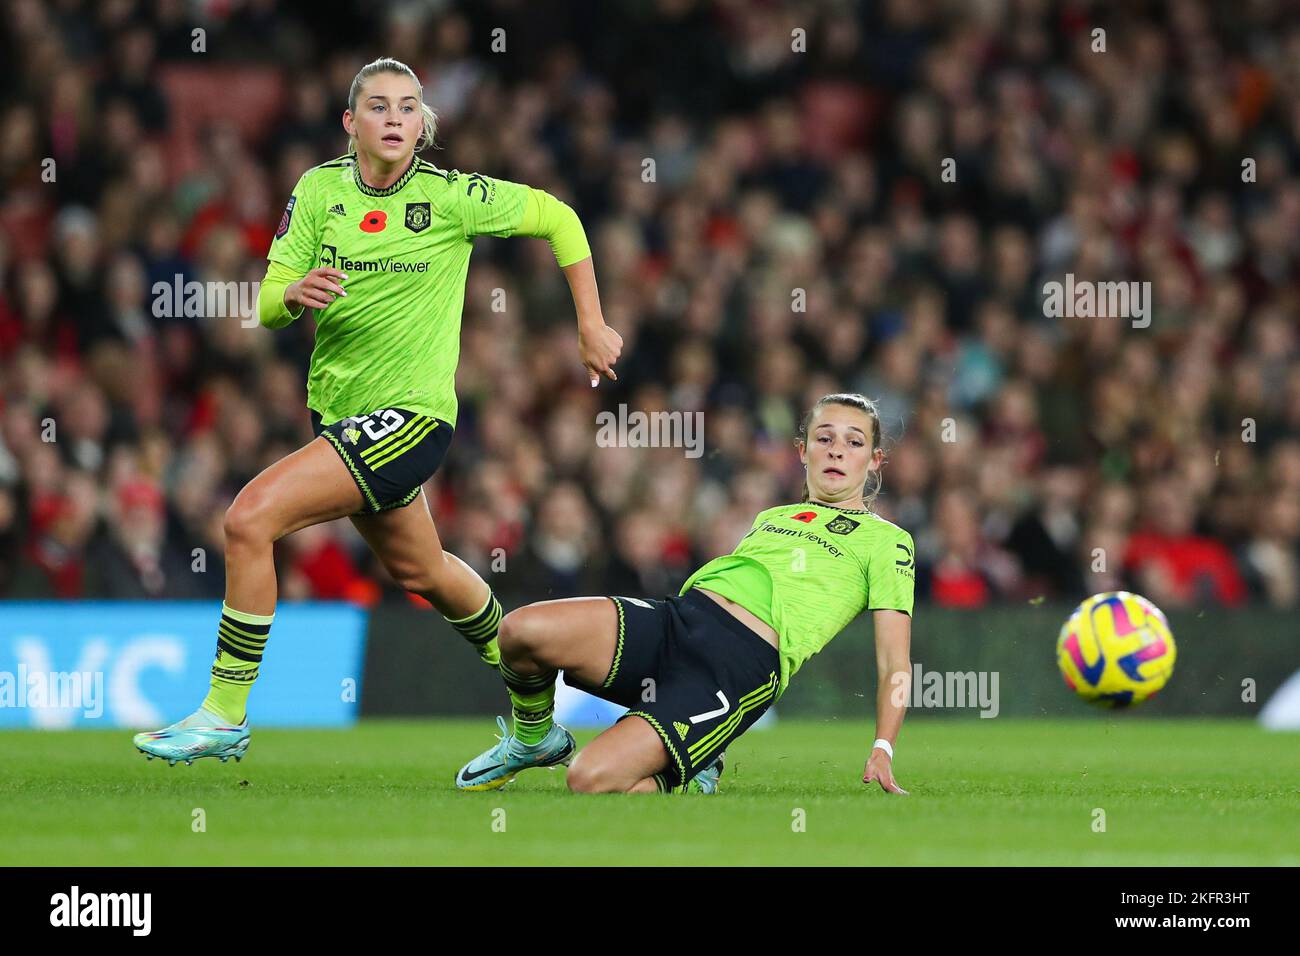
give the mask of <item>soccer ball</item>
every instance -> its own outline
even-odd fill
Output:
[[[1165,685],[1172,674],[1176,658],[1175,643],[1164,613],[1145,597],[1125,591],[1098,593],[1079,605],[1061,628],[1057,644],[1058,666],[1067,684],[1085,701],[1107,707],[1125,707],[1135,705],[1153,695]]]

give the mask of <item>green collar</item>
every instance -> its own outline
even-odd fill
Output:
[[[413,156],[410,164],[400,177],[391,185],[382,189],[369,186],[362,179],[358,160],[354,155],[353,159],[354,181],[357,187],[363,194],[374,197],[383,197],[392,195],[399,191],[403,186],[413,178],[420,166],[417,157]]]

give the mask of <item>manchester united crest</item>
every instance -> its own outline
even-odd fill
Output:
[[[860,523],[844,515],[839,515],[826,524],[826,529],[832,533],[846,535],[850,533],[858,527]]]
[[[414,233],[419,233],[428,228],[431,220],[430,206],[428,202],[406,203],[405,226]]]

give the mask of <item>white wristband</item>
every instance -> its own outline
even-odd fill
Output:
[[[894,755],[893,752],[893,748],[889,741],[882,738],[879,738],[874,741],[872,749],[881,749],[885,751],[892,761]]]

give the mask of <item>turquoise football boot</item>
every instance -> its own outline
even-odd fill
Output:
[[[725,751],[717,757],[713,762],[697,773],[695,777],[687,784],[687,793],[713,794],[717,792],[724,765]]]
[[[223,763],[233,756],[237,762],[241,760],[249,746],[250,734],[247,718],[238,726],[231,725],[206,709],[201,707],[188,717],[161,730],[136,734],[133,743],[150,760],[155,757],[166,759],[171,767],[181,760],[190,765],[196,759],[207,757],[218,757]]]
[[[510,782],[520,771],[536,767],[553,768],[571,763],[576,750],[575,738],[563,727],[555,723],[542,742],[535,745],[523,745],[509,732],[505,720],[498,715],[497,724],[501,734],[498,744],[473,759],[456,774],[455,785],[460,790],[483,791],[501,788]]]

